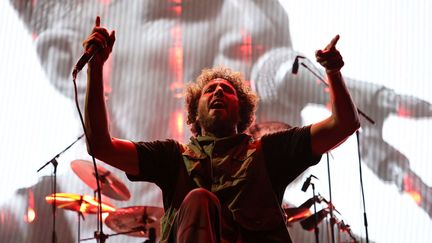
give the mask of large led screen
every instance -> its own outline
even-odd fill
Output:
[[[345,65],[341,71],[355,103],[362,113],[360,131],[324,157],[319,164],[310,168],[286,188],[283,208],[296,208],[314,195],[310,187],[305,193],[301,189],[304,181],[313,174],[314,193],[326,199],[317,203],[317,210],[325,209],[330,198],[334,207],[336,239],[346,243],[352,240],[376,242],[430,242],[432,225],[432,154],[430,138],[432,134],[432,99],[431,93],[432,33],[432,2],[425,0],[346,1],[336,0],[310,1],[279,0],[40,0],[7,0],[0,2],[0,112],[1,141],[0,149],[0,242],[50,242],[53,234],[53,208],[46,197],[55,191],[69,196],[94,195],[94,190],[83,178],[84,165],[92,159],[87,152],[82,128],[76,106],[71,71],[83,51],[82,42],[92,30],[96,16],[101,16],[101,25],[116,32],[116,40],[112,54],[105,65],[104,74],[105,94],[113,136],[134,141],[148,141],[171,138],[186,143],[191,135],[186,119],[183,92],[186,84],[193,81],[203,68],[223,65],[242,72],[248,83],[260,97],[254,128],[272,125],[304,126],[321,120],[330,115],[328,90],[318,77],[325,77],[324,69],[315,61],[315,50],[324,48],[336,34],[341,35],[337,47],[344,59]],[[116,209],[136,206],[163,207],[161,191],[156,185],[145,182],[132,182],[119,170],[97,160],[99,165],[120,181],[131,195],[128,199],[104,195],[102,200]],[[97,216],[93,213],[80,214],[76,209],[57,207],[55,221],[56,235],[60,242],[76,242],[78,235],[82,239],[92,238],[97,228]],[[314,232],[303,228],[300,220],[287,223],[294,242],[315,242]],[[86,85],[86,66],[77,78],[78,103],[83,110]],[[332,242],[329,232],[330,222],[328,214],[319,224],[320,242]],[[112,235],[107,242],[144,242],[145,238],[127,235]],[[103,228],[107,234],[120,233],[105,222]],[[296,56],[299,63],[298,72],[293,74],[293,66]],[[57,165],[54,179],[54,160]],[[307,213],[314,213],[313,206]]]

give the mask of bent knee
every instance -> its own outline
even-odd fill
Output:
[[[201,188],[198,188],[191,190],[186,196],[184,200],[190,202],[190,201],[199,202],[200,204],[204,203],[219,204],[219,200],[216,196],[216,195],[209,191],[205,189]]]

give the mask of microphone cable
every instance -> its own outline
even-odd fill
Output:
[[[93,152],[92,148],[85,125],[82,113],[79,105],[78,98],[78,93],[76,81],[77,73],[74,72],[72,76],[73,76],[74,93],[75,103],[79,116],[80,120],[87,143],[88,149],[92,158],[94,169],[96,181],[97,188],[97,192],[98,208],[97,212],[98,216],[97,225],[97,230],[95,233],[95,239],[99,239],[101,243],[105,242],[106,237],[103,233],[102,209],[102,205],[101,192],[99,176],[96,161],[94,155],[93,157]]]

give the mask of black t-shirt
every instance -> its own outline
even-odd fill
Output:
[[[200,183],[200,178],[193,173],[194,168],[203,164],[213,164],[213,160],[218,159],[223,161],[227,156],[228,165],[232,159],[240,158],[245,163],[258,163],[243,172],[246,176],[233,177],[233,190],[238,192],[239,197],[244,195],[248,198],[260,198],[260,195],[250,195],[256,192],[268,196],[270,201],[276,199],[278,203],[258,203],[257,208],[268,208],[269,214],[273,213],[280,214],[278,207],[268,206],[276,204],[280,206],[286,186],[310,166],[319,162],[321,156],[314,156],[311,147],[310,125],[302,128],[297,127],[263,136],[260,141],[252,141],[250,137],[244,134],[239,134],[228,138],[216,139],[212,142],[211,138],[192,138],[188,145],[184,145],[172,140],[136,143],[139,159],[139,176],[128,175],[128,179],[153,182],[160,187],[163,193],[163,201],[167,219],[161,229],[168,231],[170,222],[176,215],[176,210],[180,205],[185,195],[191,190],[197,187],[203,187]],[[228,205],[237,205],[237,209],[241,209],[246,202],[255,200],[239,199],[228,195],[227,200],[221,199],[222,207],[228,207]],[[254,225],[248,223],[247,217],[264,217],[257,215],[250,215],[240,212],[238,220],[249,230],[261,228],[265,225]],[[260,221],[273,223],[276,225],[281,223],[273,222],[268,218]],[[253,152],[255,147],[259,147],[259,155]],[[239,153],[239,156],[232,156],[228,153]],[[253,208],[255,205],[246,205],[246,208]],[[237,145],[233,146],[232,141],[236,141]],[[218,153],[211,154],[214,149]],[[237,214],[233,210],[234,219]],[[242,190],[248,190],[246,194]],[[217,186],[212,188],[221,188]],[[222,194],[217,196],[225,196]]]

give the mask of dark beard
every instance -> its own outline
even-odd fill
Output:
[[[198,121],[202,129],[203,128],[208,133],[210,133],[218,137],[223,137],[233,135],[232,133],[232,129],[231,125],[234,122],[230,121],[225,121],[218,116],[201,115],[200,117],[199,115]]]
[[[210,116],[206,115],[208,116],[199,116],[198,121],[200,125],[205,131],[215,135],[219,135],[224,136],[228,135],[230,133],[230,129],[229,125],[225,122],[224,122],[217,116]]]

